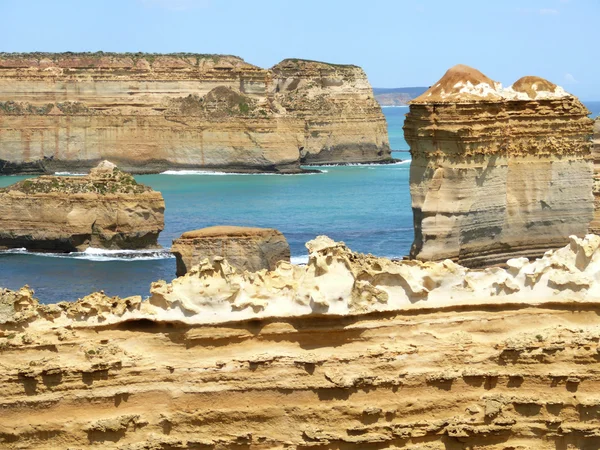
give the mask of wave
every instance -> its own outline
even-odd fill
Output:
[[[304,255],[302,256],[291,256],[290,261],[292,264],[299,265],[304,265],[308,264],[309,259],[308,255]]]
[[[318,172],[310,173],[294,173],[290,174],[276,173],[250,173],[228,172],[211,171],[199,170],[166,170],[168,171],[161,172],[160,175],[196,175],[219,176],[298,176],[317,175],[329,172],[326,170],[319,170]]]
[[[406,160],[390,163],[346,163],[328,164],[323,166],[319,166],[318,164],[312,167],[344,167],[348,166],[363,167],[379,167],[383,168],[389,166],[393,166],[409,164],[413,160],[408,159]]]
[[[132,261],[169,259],[174,258],[169,249],[155,249],[133,250],[111,250],[95,248],[89,248],[82,252],[60,253],[55,253],[28,251],[24,248],[17,248],[0,251],[0,255],[5,254],[20,254],[45,257],[54,258],[62,258],[83,260],[96,261]]]

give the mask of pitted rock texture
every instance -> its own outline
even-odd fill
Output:
[[[239,172],[275,171],[284,173],[300,171],[300,162],[375,162],[391,160],[385,119],[362,69],[348,65],[336,65],[299,60],[285,60],[271,69],[263,69],[247,63],[235,56],[188,54],[167,55],[91,53],[73,54],[32,53],[28,54],[0,54],[0,173],[79,171],[92,167],[103,159],[110,159],[126,171],[138,173],[157,172],[169,169],[206,169]]]
[[[355,276],[354,292],[373,292],[372,287],[396,286],[397,292],[421,292],[411,304],[385,311],[376,309],[387,301],[382,294],[353,296],[355,307],[350,313],[322,314],[324,302],[287,317],[253,315],[253,320],[237,320],[234,311],[211,324],[200,323],[211,315],[201,302],[217,303],[203,292],[171,288],[181,301],[163,308],[137,297],[109,298],[99,292],[73,303],[39,305],[28,287],[17,291],[0,290],[0,446],[9,449],[49,448],[172,449],[366,449],[370,448],[515,450],[597,448],[600,444],[597,432],[600,421],[599,377],[600,307],[597,280],[600,270],[600,236],[590,236],[583,240],[573,238],[570,245],[537,261],[513,260],[507,269],[468,270],[452,263],[395,262],[350,252],[343,244],[320,238],[309,243],[310,261],[298,283],[327,292],[338,277]],[[216,293],[224,287],[224,262],[177,280],[199,278]],[[272,288],[284,273],[262,272],[254,277],[256,287],[269,278]],[[501,292],[498,280],[511,278],[511,289],[522,294]],[[350,304],[342,285],[339,298],[324,298],[332,303]],[[457,290],[472,293],[471,302],[457,294],[451,301],[448,293]],[[253,296],[250,284],[243,284],[242,293]],[[188,309],[187,301],[201,309],[196,312]]]
[[[448,258],[471,267],[502,263],[514,256],[538,257],[549,248],[557,248],[565,244],[571,234],[586,235],[593,213],[591,146],[592,121],[587,116],[589,112],[578,99],[550,82],[537,77],[524,77],[506,89],[473,68],[458,65],[448,71],[440,81],[411,103],[404,127],[405,137],[410,146],[412,158],[410,181],[415,233],[411,256],[420,260],[442,260]]]
[[[193,266],[207,262],[214,262],[215,258],[220,259],[224,258],[233,267],[242,271],[256,272],[263,269],[274,270],[279,261],[290,261],[290,248],[283,234],[276,229],[227,226],[216,226],[183,233],[181,237],[173,241],[171,252],[176,256],[177,266],[177,276],[185,275]]]
[[[0,189],[0,248],[25,248],[29,250],[64,252],[83,251],[90,247],[109,249],[131,249],[158,248],[157,239],[164,226],[164,201],[162,195],[148,187],[137,183],[131,175],[123,172],[110,162],[104,160],[86,176],[78,177],[54,176],[46,175],[33,179],[28,179]]]

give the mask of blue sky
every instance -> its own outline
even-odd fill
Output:
[[[360,65],[365,69],[374,87],[390,87],[432,85],[452,65],[460,63],[476,67],[490,77],[507,85],[524,75],[538,75],[556,83],[585,100],[600,100],[600,59],[598,55],[598,28],[600,24],[600,1],[596,0],[369,0],[4,0],[0,0],[2,23],[1,51],[17,52],[34,51],[123,51],[220,53],[237,55],[256,65],[268,68],[286,57],[294,57]]]

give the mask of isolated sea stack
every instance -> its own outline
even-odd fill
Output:
[[[108,249],[135,249],[156,248],[158,235],[163,230],[165,204],[161,193],[137,183],[132,176],[119,170],[114,164],[104,161],[91,171],[89,175],[81,177],[47,176],[24,180],[0,190],[0,248],[22,248],[39,251],[66,252],[84,251],[89,247]]]
[[[600,117],[596,117],[594,124],[594,130],[592,152],[594,167],[594,181],[593,185],[594,203],[594,217],[590,225],[590,233],[600,234]]]
[[[87,170],[103,159],[111,160],[124,170],[136,173],[156,172],[171,169],[206,169],[239,172],[299,172],[301,163],[383,162],[391,159],[385,119],[363,70],[359,67],[298,60],[285,60],[270,69],[256,67],[235,56],[190,54],[113,54],[100,53],[62,53],[0,54],[0,174]]]
[[[404,127],[405,137],[410,146],[412,158],[410,181],[415,232],[411,257],[422,260],[451,259],[472,267],[501,263],[516,256],[537,257],[549,249],[565,246],[570,235],[585,235],[593,215],[591,144],[592,120],[586,116],[590,113],[579,100],[551,82],[527,75],[506,89],[474,68],[459,65],[450,69],[438,82],[422,95],[411,102]]]
[[[229,226],[214,226],[184,233],[181,237],[173,241],[171,251],[177,258],[177,276],[183,276],[194,266],[202,264],[206,261],[211,264],[216,260],[224,259],[233,267],[241,271],[256,272],[263,269],[274,270],[280,260],[290,262],[290,248],[283,234],[276,229],[264,228]]]

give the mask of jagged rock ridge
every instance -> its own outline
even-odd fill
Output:
[[[415,233],[411,256],[423,260],[439,260],[450,258],[468,266],[482,266],[501,263],[514,256],[538,257],[548,249],[563,246],[571,234],[585,235],[593,213],[592,190],[591,141],[592,122],[587,116],[589,112],[578,99],[548,81],[535,77],[524,77],[506,89],[475,69],[465,66],[456,66],[448,71],[439,82],[411,103],[404,127],[405,137],[411,148],[412,159],[410,181]]]
[[[29,289],[0,292],[0,388],[3,416],[0,426],[0,443],[3,448],[115,448],[124,449],[225,448],[356,449],[373,448],[520,449],[593,448],[598,446],[598,361],[600,236],[589,236],[583,240],[573,237],[569,245],[537,261],[513,260],[507,269],[470,270],[452,263],[396,262],[350,252],[344,245],[322,237],[310,243],[310,262],[304,269],[281,262],[276,272],[238,273],[222,262],[201,267],[170,285],[158,283],[149,302],[137,297],[117,299],[98,293],[71,304],[38,305]],[[301,285],[315,301],[299,295],[301,310],[276,309],[264,314],[289,286],[298,294]],[[266,303],[241,305],[242,296],[214,298],[223,287],[231,293],[237,283],[241,294]],[[229,310],[217,318],[208,305]],[[338,282],[338,298],[327,295]],[[195,286],[205,286],[205,291],[191,295]]]
[[[386,162],[391,159],[385,119],[362,69],[355,66],[330,64],[301,60],[285,60],[270,69],[261,69],[233,56],[184,54],[161,55],[139,54],[5,54],[0,54],[0,173],[79,171],[94,166],[100,159],[110,159],[129,172],[141,173],[181,168],[198,168],[245,172],[267,171],[298,172],[300,163]]]

